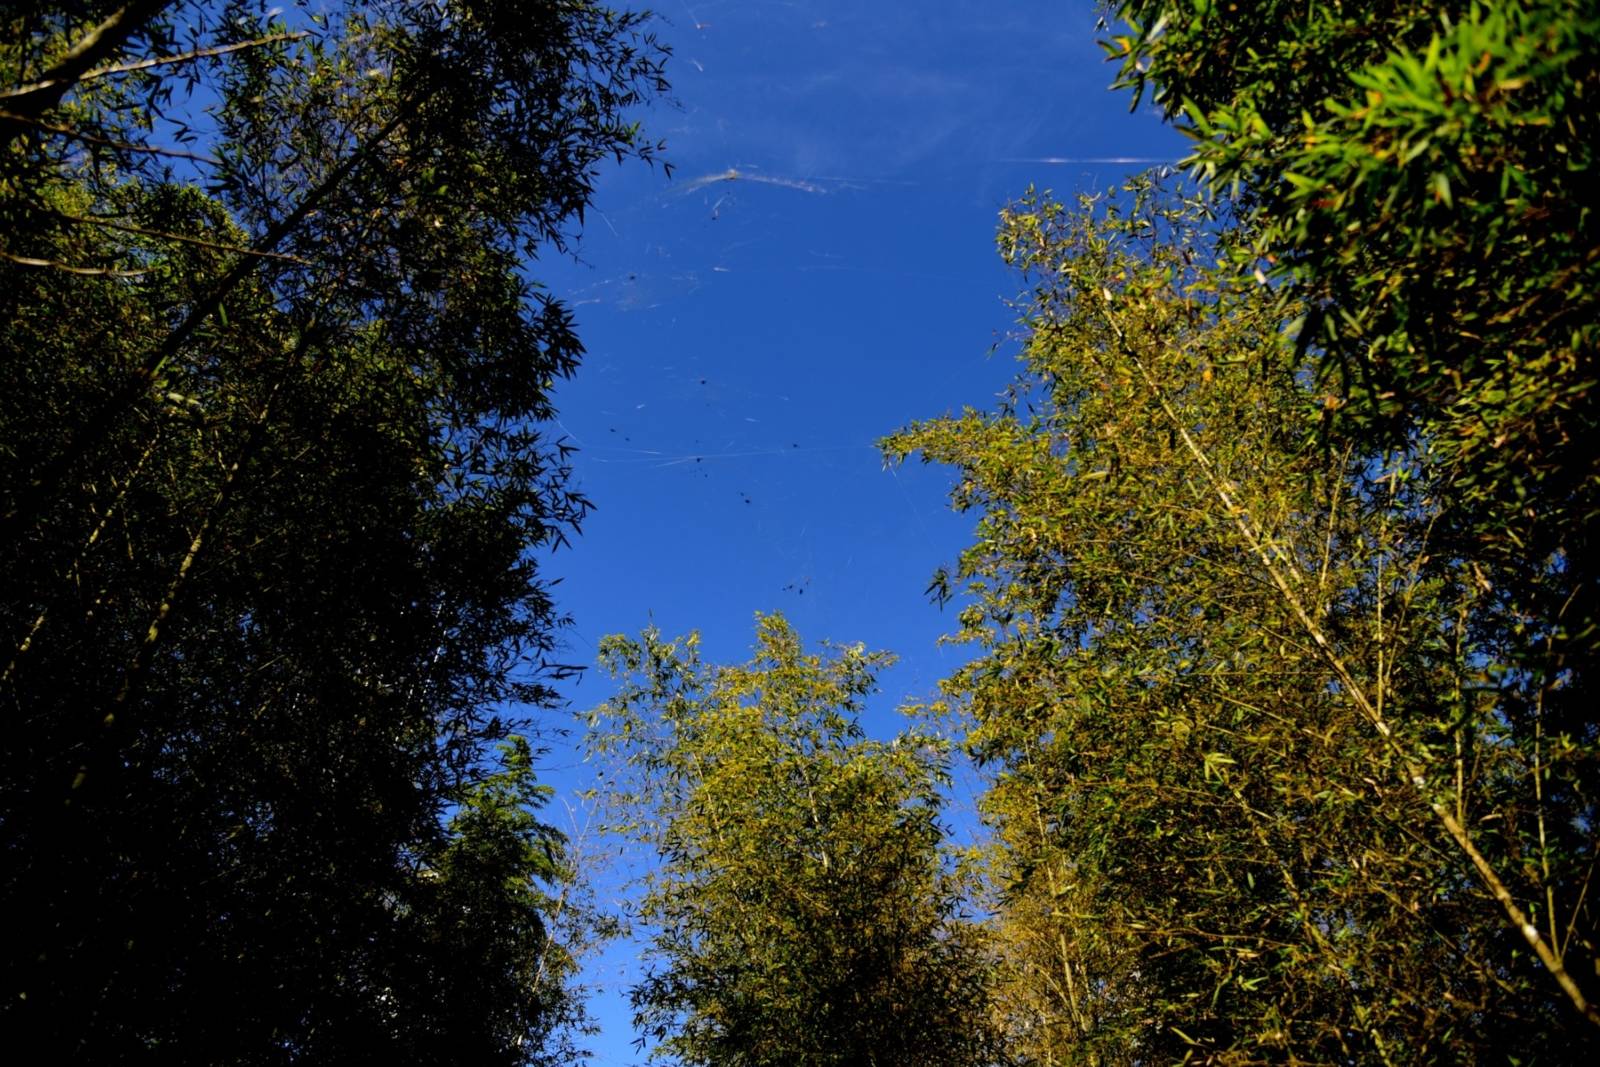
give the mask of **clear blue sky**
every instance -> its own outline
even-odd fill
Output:
[[[935,643],[954,621],[923,596],[933,570],[963,547],[972,522],[947,510],[948,472],[918,465],[887,471],[872,443],[910,420],[989,404],[1014,371],[1006,344],[1017,283],[992,251],[997,211],[1031,184],[1065,194],[1112,187],[1146,161],[1181,159],[1186,146],[1147,109],[1130,115],[1128,95],[1110,92],[1091,3],[1030,0],[794,0],[663,0],[657,30],[675,53],[669,67],[675,103],[641,115],[650,134],[666,139],[673,177],[636,166],[605,172],[574,263],[551,257],[532,271],[574,307],[589,354],[576,379],[560,388],[561,431],[577,446],[577,481],[599,506],[572,547],[550,561],[560,605],[574,617],[566,658],[591,664],[599,637],[655,624],[670,635],[700,629],[709,660],[745,659],[755,611],[784,611],[808,641],[862,642],[900,655],[867,727],[879,735],[898,729],[897,703],[927,695],[963,654]],[[638,969],[638,945],[621,943],[591,962],[587,977],[603,1033],[590,1043],[600,1067],[637,1062],[625,994]],[[557,748],[543,777],[563,792],[552,813],[563,824],[589,776],[575,751]],[[589,708],[608,695],[606,679],[593,672],[567,689],[573,709]],[[596,869],[603,904],[616,898],[621,876],[643,857]],[[615,853],[591,836],[583,845],[603,859]]]

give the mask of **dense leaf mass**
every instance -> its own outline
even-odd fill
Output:
[[[623,112],[659,89],[659,52],[633,17],[571,0],[532,4],[465,2],[352,4],[294,25],[273,24],[250,4],[21,5],[7,12],[0,73],[21,90],[53,80],[83,43],[116,36],[115,49],[54,102],[14,91],[0,159],[0,381],[4,700],[12,722],[0,767],[0,891],[17,924],[4,949],[6,1031],[88,1062],[564,1062],[576,1005],[564,984],[572,964],[552,927],[566,870],[559,835],[539,822],[527,743],[496,749],[564,668],[550,660],[560,618],[538,577],[535,553],[563,540],[588,506],[568,485],[564,454],[541,435],[553,381],[572,372],[581,349],[566,311],[526,280],[527,258],[579,221],[601,158],[653,155]],[[219,53],[124,74],[103,70],[199,49]],[[216,127],[204,141],[186,131],[203,98]]]
[[[1258,236],[1240,255],[1272,276],[1302,307],[1301,346],[1318,354],[1316,370],[1336,408],[1332,434],[1392,448],[1425,438],[1441,476],[1440,548],[1477,557],[1503,600],[1501,627],[1524,629],[1529,650],[1554,640],[1569,669],[1588,677],[1600,642],[1600,582],[1592,563],[1600,511],[1600,469],[1592,443],[1600,431],[1597,369],[1600,220],[1592,171],[1600,130],[1600,11],[1592,1],[1524,0],[1501,4],[1185,3],[1140,0],[1118,6],[1132,28],[1109,43],[1126,85],[1145,91],[1195,140],[1192,161],[1201,174],[1252,203]]]
[[[995,775],[983,806],[998,835],[992,876],[1000,898],[1001,986],[1019,1053],[1036,1062],[1495,1062],[1533,1036],[1560,1061],[1592,1055],[1595,918],[1591,900],[1596,750],[1586,711],[1562,699],[1559,667],[1526,668],[1515,641],[1497,636],[1498,605],[1476,559],[1435,555],[1442,477],[1427,449],[1326,448],[1314,430],[1329,417],[1310,356],[1284,330],[1285,296],[1234,269],[1233,249],[1253,235],[1143,179],[1120,198],[1065,207],[1044,197],[1025,200],[1004,213],[1000,248],[1032,285],[1022,304],[1022,376],[1002,407],[915,424],[885,443],[891,457],[921,456],[956,468],[955,507],[980,513],[976,541],[934,588],[965,600],[958,637],[981,652],[945,686],[969,721],[968,748]]]
[[[617,688],[587,721],[616,833],[654,855],[629,916],[650,938],[634,1019],[658,1059],[697,1065],[1592,1063],[1600,1053],[1600,722],[1594,696],[1600,629],[1596,222],[1600,14],[1594,1],[1119,0],[1118,81],[1193,136],[1192,186],[1150,174],[1072,205],[1033,192],[1001,213],[999,251],[1021,278],[1018,378],[995,406],[913,423],[884,441],[886,456],[948,465],[955,508],[978,516],[974,540],[931,584],[971,653],[917,727],[880,741],[861,727],[884,655],[844,645],[811,652],[781,616],[760,616],[749,663],[705,664],[696,638],[607,638],[600,655]],[[635,17],[579,0],[351,0],[283,21],[255,0],[20,1],[0,20],[0,701],[11,716],[0,764],[0,894],[14,922],[0,955],[0,1023],[14,1043],[93,1063],[563,1063],[573,1058],[574,878],[561,836],[541,820],[526,715],[554,698],[557,613],[536,562],[585,516],[562,446],[544,437],[553,388],[582,355],[568,311],[529,279],[530,264],[581,224],[602,160],[655,157],[628,114],[661,87],[661,51]],[[951,755],[946,727],[985,775],[986,843],[953,850],[940,820]]]
[[[637,918],[653,931],[653,968],[632,993],[639,1026],[661,1042],[656,1054],[684,1064],[834,1067],[994,1063],[999,1053],[989,1019],[978,930],[960,916],[959,882],[942,861],[938,812],[944,753],[934,738],[909,732],[888,743],[865,739],[858,718],[886,656],[851,646],[809,654],[782,616],[759,617],[755,655],[747,665],[713,667],[699,660],[697,636],[669,643],[651,629],[636,639],[612,636],[603,643],[600,658],[621,684],[615,697],[591,713],[591,746],[612,768],[605,781],[622,833],[654,849],[660,861],[637,908]]]

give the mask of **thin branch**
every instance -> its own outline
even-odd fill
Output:
[[[116,268],[86,267],[69,264],[54,260],[21,256],[0,250],[0,259],[24,266],[59,270],[69,273],[88,276],[103,276],[127,278],[140,276],[149,273],[148,269],[125,270]]]
[[[165,627],[215,526],[226,516],[241,473],[253,461],[265,441],[274,404],[294,368],[314,342],[315,322],[304,328],[250,423],[247,435],[230,463],[219,453],[217,458],[224,474],[154,612],[139,646],[134,650],[119,685],[100,723],[102,730],[70,784],[69,799],[87,784],[97,785],[114,756],[115,732],[126,728],[119,718],[139,690],[154,653],[165,634]]]
[[[1596,863],[1600,856],[1592,858],[1586,872],[1577,901],[1573,907],[1561,943],[1561,951],[1564,956],[1576,929],[1579,918],[1582,913],[1584,905],[1594,872]]]
[[[68,86],[119,74],[128,73],[228,54],[234,52],[284,41],[298,40],[310,35],[308,31],[294,31],[269,35],[251,40],[222,46],[194,50],[176,55],[152,58],[128,63],[102,67],[87,71],[66,82]],[[0,92],[0,99],[23,97],[55,87],[58,81],[43,80],[35,83]]]
[[[130,38],[142,29],[168,6],[171,0],[131,0],[89,31],[25,94],[7,93],[8,98],[16,102],[12,109],[24,120],[36,119],[57,106],[79,77],[116,55]],[[13,120],[3,124],[11,127],[0,140],[0,150],[7,149],[23,132],[21,125]]]
[[[65,580],[75,582],[84,562],[109,525],[113,517],[142,472],[160,439],[159,426],[131,471],[124,480],[69,568]],[[48,619],[49,607],[47,603],[39,612],[23,639],[16,648],[10,661],[0,674],[0,686],[10,681]],[[103,602],[106,593],[102,590],[94,599],[94,608]]]
[[[1547,837],[1544,788],[1543,781],[1546,771],[1543,761],[1545,699],[1553,680],[1548,673],[1538,690],[1534,710],[1535,731],[1534,738],[1534,761],[1533,772],[1536,806],[1537,827],[1540,853],[1540,867],[1546,899],[1547,923],[1552,944],[1556,946],[1558,956],[1563,954],[1562,945],[1557,932],[1556,904],[1551,876],[1549,858],[1550,850]],[[1546,650],[1548,655],[1553,638],[1547,635]]]
[[[40,119],[28,117],[0,109],[0,123],[21,123],[47,132],[81,141],[90,144],[122,151],[179,158],[214,165],[219,162],[215,157],[202,155],[178,149],[138,144],[102,137]]]
[[[1590,1003],[1549,943],[1531,921],[1465,828],[1449,809],[1425,792],[1426,779],[1421,766],[1404,750],[1391,727],[1317,623],[1312,618],[1276,562],[1273,551],[1257,531],[1248,508],[1235,500],[1237,486],[1220,475],[1172,406],[1167,394],[1139,357],[1110,313],[1110,292],[1101,308],[1108,326],[1183,443],[1249,550],[1259,559],[1290,610],[1327,662],[1341,686],[1399,761],[1409,785],[1418,792],[1453,841],[1477,871],[1483,883],[1577,1011],[1591,1023],[1600,1027],[1600,1010]]]
[[[1341,483],[1351,455],[1351,446],[1347,445],[1336,468],[1330,470],[1330,486],[1328,520],[1318,578],[1319,612],[1325,609],[1328,596],[1327,586],[1336,531],[1336,521],[1338,514],[1338,507],[1343,495],[1340,491]]]
[[[173,241],[225,253],[269,258],[305,266],[315,266],[312,262],[299,256],[221,243],[113,221],[107,218],[79,216],[58,212],[58,217],[71,222],[102,227],[138,235]]]
[[[0,518],[0,539],[37,521],[44,508],[47,494],[65,479],[81,458],[107,436],[123,414],[136,403],[180,349],[221,306],[228,295],[255,271],[264,254],[272,251],[320,208],[323,201],[373,156],[378,147],[417,112],[423,101],[414,97],[402,105],[389,121],[304,196],[291,213],[274,225],[254,244],[251,255],[243,255],[211,288],[178,325],[127,374],[123,382],[89,419],[68,433],[66,442],[58,453],[49,459],[24,489],[10,511]]]

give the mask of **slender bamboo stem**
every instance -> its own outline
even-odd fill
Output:
[[[59,105],[67,92],[93,70],[115,56],[129,40],[169,6],[171,0],[131,0],[90,30],[58,61],[31,84],[17,88],[6,95],[6,110],[15,117],[0,124],[0,151],[6,150],[26,132],[30,120],[36,120]]]
[[[1452,811],[1427,793],[1423,768],[1403,749],[1395,732],[1317,622],[1309,614],[1253,522],[1250,511],[1236,500],[1237,486],[1219,474],[1174,409],[1163,388],[1141,360],[1106,305],[1101,307],[1105,318],[1123,353],[1132,363],[1197,466],[1207,484],[1250,552],[1260,560],[1269,578],[1350,699],[1396,757],[1408,785],[1416,791],[1461,853],[1467,858],[1507,918],[1547,970],[1578,1013],[1593,1024],[1600,1027],[1600,1009],[1589,1002],[1551,944],[1545,939]]]

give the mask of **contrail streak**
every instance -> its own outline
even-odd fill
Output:
[[[743,172],[735,168],[730,168],[725,171],[701,177],[686,183],[677,190],[682,195],[719,182],[745,181],[772,185],[801,191],[814,194],[827,194],[827,189],[803,180]]]
[[[1136,157],[1132,156],[1076,157],[1047,156],[1045,157],[1003,158],[997,162],[1010,163],[1065,164],[1102,165],[1145,164],[1174,164],[1180,161],[1167,157]]]

